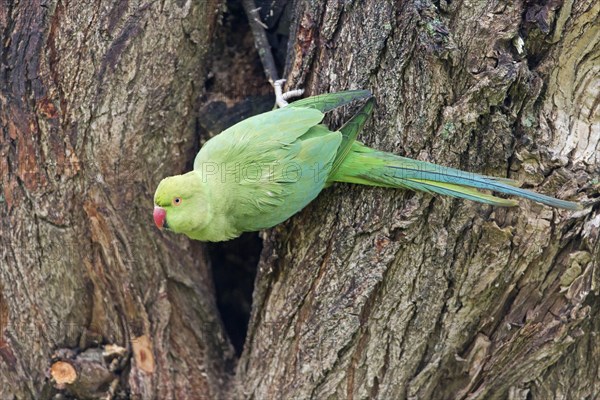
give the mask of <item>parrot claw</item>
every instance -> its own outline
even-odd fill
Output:
[[[279,79],[274,82],[273,85],[275,93],[276,99],[276,103],[278,107],[282,108],[288,105],[287,99],[298,97],[304,93],[304,89],[298,89],[285,92],[282,91],[282,87],[286,80],[284,79]]]

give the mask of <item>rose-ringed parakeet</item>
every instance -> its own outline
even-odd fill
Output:
[[[369,91],[356,90],[311,97],[294,102],[285,107],[251,117],[233,126],[206,142],[195,158],[194,169],[186,174],[165,178],[159,184],[154,197],[154,221],[159,228],[166,228],[194,239],[206,241],[221,241],[234,238],[247,231],[255,231],[275,226],[301,210],[326,187],[334,182],[344,182],[374,186],[409,189],[452,196],[498,206],[517,206],[517,200],[501,198],[479,191],[482,189],[525,198],[554,207],[579,210],[579,204],[554,198],[516,187],[514,181],[465,172],[372,149],[354,139],[373,109],[373,100]],[[336,132],[321,123],[324,113],[353,101],[369,98],[360,111]]]

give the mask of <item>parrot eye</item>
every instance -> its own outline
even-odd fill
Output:
[[[174,206],[179,206],[182,202],[182,198],[180,197],[175,197],[174,199],[173,197],[172,204]]]

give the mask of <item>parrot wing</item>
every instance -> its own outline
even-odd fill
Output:
[[[341,140],[341,133],[329,131],[325,126],[319,125],[324,113],[314,108],[286,107],[249,118],[224,131],[206,143],[195,158],[194,167],[209,185],[214,211],[226,215],[235,232],[254,231],[277,225],[299,211],[317,196],[325,185]]]
[[[370,116],[372,112],[374,104],[374,99],[370,98],[358,112],[339,129],[342,135],[342,141],[339,147],[331,172],[331,176],[334,176],[350,152],[358,134],[362,129],[365,123]]]

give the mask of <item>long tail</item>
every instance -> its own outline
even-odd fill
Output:
[[[575,210],[582,208],[580,204],[558,199],[516,187],[517,183],[509,179],[497,178],[465,172],[459,170],[430,163],[397,156],[393,154],[374,150],[358,142],[354,142],[349,153],[329,181],[345,182],[396,188],[406,188],[430,193],[432,192],[499,206],[515,206],[519,203],[513,199],[505,199],[478,191],[482,189],[525,198],[554,207]]]

